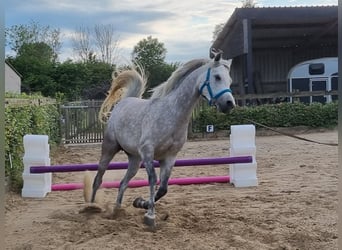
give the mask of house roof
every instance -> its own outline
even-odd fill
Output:
[[[252,49],[295,48],[304,48],[308,47],[337,45],[338,6],[315,6],[313,7],[279,7],[257,8],[236,8],[211,47],[223,50],[225,58],[232,58],[244,54],[248,49],[248,36],[251,36]]]
[[[6,60],[5,59],[5,63],[17,74],[21,79],[22,77],[22,76],[11,63]]]

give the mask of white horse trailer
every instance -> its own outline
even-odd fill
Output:
[[[329,91],[338,89],[338,57],[326,57],[302,62],[292,67],[288,74],[288,92],[315,91]],[[290,102],[297,100],[301,102],[308,103],[316,102],[327,103],[338,99],[338,95],[323,95],[321,96],[314,96],[302,97],[294,98],[290,97]]]

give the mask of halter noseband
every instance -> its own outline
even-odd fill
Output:
[[[212,105],[212,100],[216,100],[225,93],[227,92],[232,93],[231,89],[229,88],[224,89],[219,92],[216,94],[213,93],[210,84],[210,78],[211,68],[208,68],[207,72],[206,79],[202,85],[201,86],[199,90],[200,94],[205,97],[203,94],[203,89],[206,87],[210,96],[210,98],[211,99],[205,98],[209,100],[208,101],[209,105]]]

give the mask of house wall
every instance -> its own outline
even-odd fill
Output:
[[[5,64],[5,92],[17,93],[20,94],[21,92],[21,79],[19,75],[6,63]]]

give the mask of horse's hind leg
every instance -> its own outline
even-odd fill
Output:
[[[116,153],[120,150],[120,146],[114,141],[110,141],[106,136],[102,144],[102,148],[101,157],[99,163],[98,170],[93,183],[93,190],[91,200],[92,204],[93,203],[95,199],[96,193],[98,189],[102,183],[102,178],[104,174],[107,169],[110,162],[113,158]]]
[[[140,167],[140,162],[141,160],[139,156],[136,156],[128,155],[128,168],[124,177],[121,181],[116,202],[116,208],[120,208],[122,203],[124,193],[128,186],[129,181],[135,176],[138,171]]]

